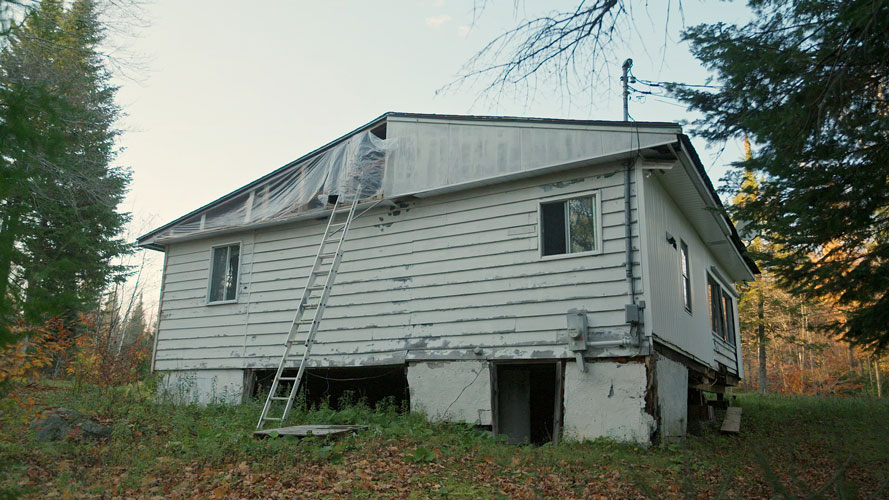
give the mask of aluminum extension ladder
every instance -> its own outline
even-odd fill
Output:
[[[341,196],[337,197],[320,244],[286,340],[285,347],[257,426],[257,430],[261,430],[265,422],[276,421],[283,424],[290,412],[302,380],[311,351],[343,254],[343,244],[355,215],[361,189],[360,185],[348,209],[340,207]],[[291,356],[292,349],[305,333],[304,348],[296,377],[282,376],[287,364],[298,355]],[[268,415],[274,403],[279,401],[286,401],[282,415],[278,417]],[[282,382],[293,382],[285,397],[276,395]],[[347,218],[342,222],[335,222],[337,215],[346,212]],[[328,251],[329,245],[335,243],[337,248],[333,251]],[[323,281],[316,283],[318,276],[324,276]],[[324,269],[328,264],[330,268]]]

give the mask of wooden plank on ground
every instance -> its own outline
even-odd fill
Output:
[[[740,429],[741,415],[742,412],[740,407],[729,407],[726,411],[726,415],[720,430],[722,433],[738,434]]]
[[[290,435],[299,437],[318,436],[334,436],[360,430],[366,429],[368,426],[358,425],[298,425],[272,429],[259,430],[254,432],[254,437],[267,437],[273,435]]]

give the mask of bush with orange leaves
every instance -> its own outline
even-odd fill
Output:
[[[29,412],[20,410],[32,408],[35,404],[33,398],[19,394],[15,389],[24,384],[28,384],[46,376],[55,364],[67,357],[72,344],[72,333],[60,320],[51,320],[40,326],[34,326],[21,322],[13,326],[12,330],[14,335],[19,338],[17,342],[0,347],[0,416],[5,419],[9,419],[11,414],[26,419]]]
[[[144,332],[131,339],[124,338],[122,328],[117,327],[115,322],[94,321],[91,317],[83,316],[82,321],[85,331],[74,340],[73,354],[66,368],[66,374],[73,379],[78,387],[88,384],[104,388],[124,385],[137,381],[142,374],[142,368],[150,353],[150,344]]]
[[[34,326],[21,322],[12,328],[13,332],[20,340],[15,343],[4,346],[0,352],[0,384],[7,386],[11,383],[28,383],[45,376],[53,365],[68,357],[72,344],[72,333],[61,320],[53,319],[40,326]]]

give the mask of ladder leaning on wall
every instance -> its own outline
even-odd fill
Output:
[[[341,195],[336,199],[304,289],[287,337],[284,350],[257,425],[257,430],[261,430],[264,424],[272,421],[283,424],[290,412],[304,374],[324,310],[337,274],[337,270],[342,258],[344,241],[354,218],[362,187],[359,185],[348,208],[341,208]],[[289,363],[297,358],[301,358],[296,376],[283,376],[284,370]],[[284,402],[284,408],[280,416],[269,416],[275,402]],[[292,352],[294,345],[303,342],[304,350],[301,354]],[[336,222],[337,217],[343,213],[347,215],[343,222]],[[282,386],[287,394],[279,397],[277,392]],[[289,388],[283,386],[280,382],[292,382]],[[335,243],[336,247],[334,251],[327,250]]]

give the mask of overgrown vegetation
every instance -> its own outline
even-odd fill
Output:
[[[405,414],[389,404],[373,410],[359,403],[339,412],[324,408],[296,410],[293,423],[356,423],[370,425],[368,430],[336,440],[282,438],[257,440],[250,435],[260,406],[256,401],[238,406],[177,406],[155,398],[154,384],[143,382],[114,389],[114,411],[95,412],[95,408],[108,408],[109,391],[86,385],[77,390],[69,383],[35,384],[24,389],[38,404],[17,411],[16,419],[4,415],[0,436],[0,461],[5,467],[0,485],[7,496],[18,495],[27,498],[460,498],[773,498],[780,493],[786,498],[807,497],[821,489],[820,498],[885,498],[889,493],[889,441],[885,440],[884,425],[889,419],[889,402],[882,400],[740,395],[737,401],[745,410],[741,437],[731,437],[708,431],[683,443],[646,448],[607,441],[519,447],[507,445],[467,425],[428,423],[418,414]],[[76,434],[57,442],[37,442],[25,423],[53,405],[93,414],[113,431],[106,441],[89,441]]]

